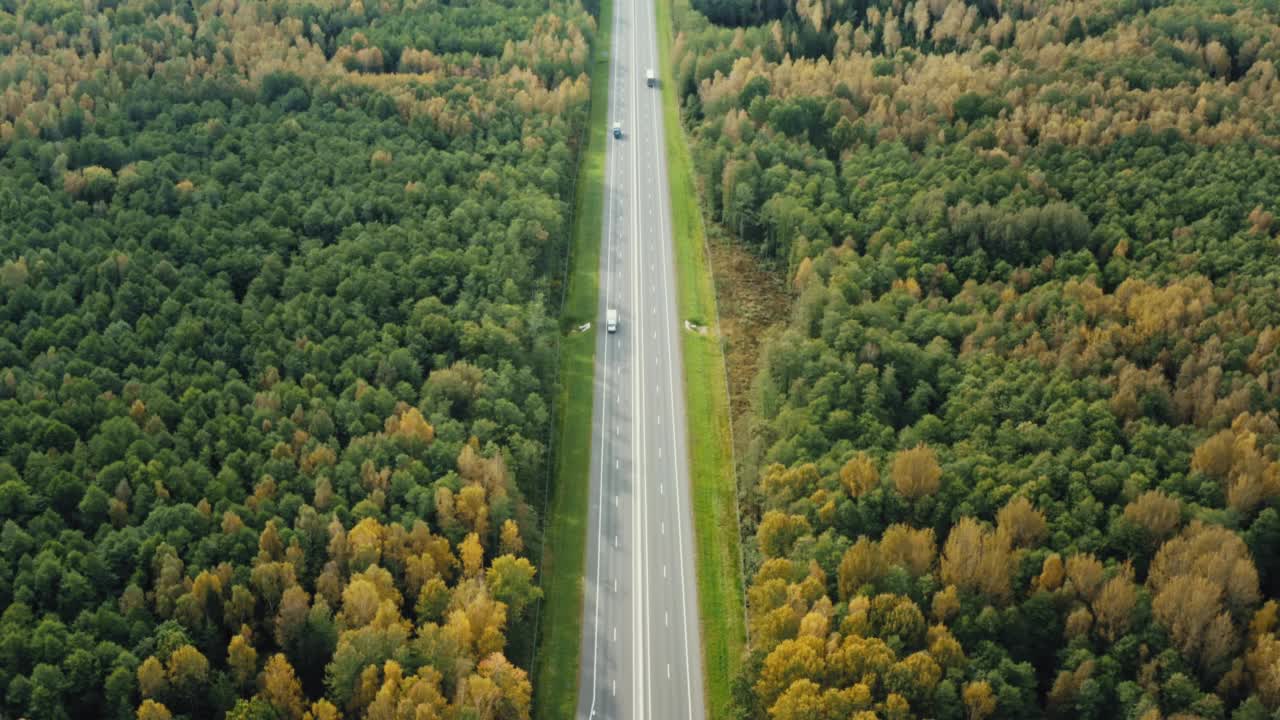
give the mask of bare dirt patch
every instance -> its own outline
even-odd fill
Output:
[[[735,445],[741,458],[748,428],[746,417],[750,409],[750,388],[760,362],[761,346],[770,333],[788,317],[793,297],[787,286],[784,270],[768,266],[739,244],[726,238],[722,232],[708,227],[710,237],[708,242],[715,281],[721,331],[723,335]]]

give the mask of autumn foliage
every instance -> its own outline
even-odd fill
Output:
[[[0,7],[0,593],[0,717],[334,720],[338,718],[529,718],[543,500],[548,469],[561,289],[579,154],[586,126],[598,7],[573,0],[447,3],[332,1],[270,3],[209,0],[179,3],[17,0]]]
[[[1264,604],[1280,591],[1280,312],[1275,254],[1280,173],[1280,130],[1275,123],[1280,14],[1268,3],[936,0],[859,2],[675,0],[674,74],[710,240],[735,262],[717,281],[732,286],[751,257],[792,304],[742,371],[748,429],[739,445],[750,645],[731,711],[742,717],[1086,718],[1261,718],[1280,710],[1274,607]],[[868,660],[852,678],[832,672],[833,660],[847,643]],[[886,668],[912,657],[917,688],[895,684]],[[916,607],[938,641],[921,644],[903,602]],[[729,305],[730,327],[755,326],[757,309]],[[876,620],[875,603],[894,607],[895,624]]]

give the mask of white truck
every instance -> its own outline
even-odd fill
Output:
[[[608,307],[606,315],[606,324],[607,332],[612,333],[616,332],[618,325],[618,314],[616,309]]]
[[[646,83],[648,87],[655,87],[657,80],[655,70],[651,68],[646,70]]]

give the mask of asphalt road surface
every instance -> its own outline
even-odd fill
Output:
[[[590,511],[586,563],[584,617],[577,717],[589,719],[652,718],[656,720],[701,720],[705,717],[685,411],[670,204],[659,88],[646,86],[646,69],[658,70],[655,0],[617,0],[614,5],[612,62],[610,70],[609,124],[620,123],[622,138],[608,137],[599,324],[602,330],[608,307],[619,311],[617,332],[597,332]]]

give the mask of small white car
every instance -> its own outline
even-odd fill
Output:
[[[612,333],[616,332],[618,325],[618,314],[616,309],[608,308],[606,316],[606,324],[607,332]]]
[[[618,121],[613,124],[612,132],[614,139],[621,139],[622,135],[621,125]]]

